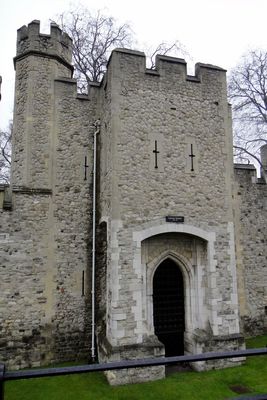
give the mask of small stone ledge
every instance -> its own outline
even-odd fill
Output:
[[[253,164],[249,164],[235,163],[234,166],[235,169],[251,170],[256,170],[256,168]]]
[[[145,73],[149,75],[156,76],[160,76],[159,72],[157,70],[153,69],[146,69]]]
[[[256,182],[256,184],[262,185],[266,185],[266,183],[264,179],[265,178],[258,178]]]
[[[228,335],[224,335],[214,336],[210,339],[213,340],[215,342],[228,341],[237,340],[242,342],[244,341],[244,337],[240,334],[232,334]]]
[[[141,57],[145,57],[145,53],[137,50],[133,50],[125,48],[116,48],[111,52],[114,53],[112,52],[117,52],[127,54]]]
[[[1,184],[3,185],[0,185],[0,209],[7,211],[11,211],[12,209],[12,193],[9,185],[5,184]]]
[[[21,186],[14,186],[12,189],[13,192],[20,194],[37,195],[39,194],[44,195],[52,195],[52,189],[44,188],[32,188]]]
[[[75,85],[77,84],[77,80],[72,78],[64,77],[59,77],[55,79],[55,82],[60,82],[64,83],[75,84]]]
[[[109,360],[116,361],[114,360],[131,359],[146,358],[155,356],[156,353],[159,357],[164,355],[164,345],[157,339],[156,335],[152,335],[145,338],[142,343],[138,343],[119,345],[112,345],[106,337],[101,338],[101,342],[98,343],[98,348],[101,359],[106,361]]]
[[[200,79],[196,76],[191,75],[187,75],[186,77],[186,81],[192,82],[201,83]]]
[[[93,81],[89,83],[89,86],[94,87],[100,87],[102,82],[97,82]]]
[[[80,100],[89,101],[90,101],[90,97],[89,99],[88,94],[86,94],[78,93],[76,98]]]
[[[187,64],[185,60],[180,58],[174,57],[163,55],[157,55],[156,58],[156,62],[159,61],[165,61],[169,63],[182,64],[186,66]]]
[[[217,66],[210,64],[201,63],[197,63],[196,65],[196,69],[198,70],[203,68],[205,69],[209,69],[217,71],[226,72],[228,71],[224,69],[218,66]]]
[[[33,56],[46,58],[53,59],[57,61],[69,69],[73,75],[74,69],[74,67],[60,56],[58,54],[54,53],[45,53],[41,51],[37,50],[29,50],[13,58],[13,62],[15,70],[16,70],[16,66],[17,62],[26,58],[29,56]]]
[[[0,192],[6,190],[4,189],[9,187],[9,184],[0,184]]]
[[[10,211],[12,211],[12,203],[11,199],[10,201],[5,200],[3,203],[3,210]]]
[[[146,57],[144,52],[140,52],[140,51],[123,48],[115,48],[112,52],[107,63],[107,70],[110,64],[113,57],[113,54],[117,53],[121,53],[127,55],[141,57],[144,59],[144,67],[145,65],[145,59]]]
[[[152,336],[144,338],[142,343],[137,343],[113,346],[110,343],[106,337],[104,339],[98,348],[99,352],[100,360],[106,362],[129,360],[135,360],[148,358],[163,357],[165,353],[163,345],[154,334]],[[161,379],[165,377],[165,366],[153,366],[155,367],[137,368],[132,369],[124,368],[119,370],[107,371],[105,374],[109,383],[113,386],[136,383]]]

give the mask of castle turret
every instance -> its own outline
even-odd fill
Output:
[[[54,92],[54,81],[58,76],[71,77],[74,69],[71,64],[72,42],[69,36],[61,31],[57,24],[51,23],[50,34],[40,34],[40,21],[34,20],[29,25],[19,28],[17,36],[17,54],[13,61],[16,71],[16,77],[13,146],[13,159],[12,182],[14,186],[26,186],[30,188],[51,188],[52,184],[54,151],[55,145],[54,125],[55,119],[54,111],[56,107]]]

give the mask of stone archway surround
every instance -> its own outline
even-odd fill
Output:
[[[122,226],[122,221],[113,220],[111,224],[111,241],[112,245],[110,283],[111,292],[110,302],[107,301],[107,334],[102,352],[104,359],[117,360],[127,356],[133,358],[157,357],[163,355],[164,348],[157,338],[154,333],[151,306],[151,286],[154,271],[163,259],[170,257],[177,263],[183,272],[187,286],[186,301],[186,331],[184,337],[184,343],[185,353],[194,354],[210,351],[241,348],[243,341],[239,334],[238,315],[238,303],[233,302],[237,297],[235,283],[235,269],[233,229],[231,222],[227,226],[227,231],[229,242],[222,242],[222,234],[216,225],[217,230],[209,231],[191,225],[167,223],[163,219],[137,226],[126,239],[128,244],[127,260],[130,273],[126,287],[127,291],[127,302],[118,303],[120,286],[119,277],[119,264],[121,247],[118,240],[118,233]],[[148,239],[162,235],[167,239],[168,233],[178,238],[182,236],[188,238],[188,242],[197,241],[205,246],[205,252],[200,263],[191,262],[190,257],[178,251],[172,250],[172,244],[168,246],[168,239],[165,251],[160,248],[160,254],[152,259],[149,264],[142,259],[142,244]],[[201,266],[205,274],[204,287],[202,291],[204,308],[204,319],[201,310],[196,309],[196,302],[192,301],[200,296],[198,292],[201,272]],[[221,271],[229,278],[227,289],[231,290],[231,304],[223,301],[222,285],[220,285]],[[164,368],[157,368],[153,373],[154,380],[164,375]],[[131,327],[126,338],[124,326],[128,315],[130,316]],[[214,368],[211,361],[208,366],[194,363],[193,367],[200,370],[206,368]],[[219,264],[222,258],[221,250],[229,263],[224,264],[224,271]],[[144,371],[142,370],[137,381],[144,380]],[[231,332],[228,323],[233,323],[235,330]],[[223,361],[221,366],[226,366],[227,362]],[[119,382],[120,372],[116,372]],[[200,316],[200,320],[196,321],[196,316]],[[149,378],[151,381],[151,375],[149,371]],[[120,320],[124,321],[119,325]],[[147,269],[151,270],[148,274]]]
[[[134,251],[134,258],[133,262],[134,272],[143,279],[143,283],[139,298],[136,298],[136,311],[139,310],[136,316],[137,325],[136,332],[141,342],[144,332],[149,336],[154,334],[153,317],[153,305],[152,296],[153,292],[152,285],[154,272],[159,264],[166,258],[171,258],[180,268],[183,274],[185,285],[185,322],[186,328],[185,337],[189,344],[185,350],[189,352],[197,350],[192,341],[193,334],[197,329],[203,329],[208,320],[214,336],[218,333],[218,328],[216,314],[216,299],[212,299],[212,288],[216,279],[216,264],[214,246],[216,236],[214,232],[207,232],[197,227],[187,225],[166,223],[162,224],[151,226],[133,233]],[[164,251],[157,257],[147,264],[142,263],[142,244],[145,240],[154,236],[169,233],[178,233],[191,236],[205,241],[207,248],[207,258],[205,266],[197,265],[193,265],[188,258],[169,249]],[[208,293],[204,294],[209,298],[206,310],[198,309],[198,301],[200,280],[198,275],[203,267],[206,269],[207,279],[207,289]],[[139,312],[142,310],[142,318]],[[196,322],[196,314],[199,318]]]

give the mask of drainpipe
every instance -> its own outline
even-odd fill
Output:
[[[95,362],[95,248],[96,226],[96,157],[97,139],[97,135],[100,131],[100,121],[98,120],[94,123],[95,131],[94,129],[93,150],[93,216],[92,239],[92,282],[91,291],[92,313],[92,327],[91,336],[92,334],[91,343],[91,353],[92,361]]]

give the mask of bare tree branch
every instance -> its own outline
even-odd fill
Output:
[[[239,150],[239,154],[235,154],[238,158],[242,160],[246,160],[249,164],[250,162],[250,160],[253,159],[257,161],[261,168],[261,170],[262,176],[266,184],[267,182],[267,175],[263,165],[261,161],[260,157],[259,157],[246,149],[246,148],[234,145],[234,149]],[[246,157],[246,155],[248,156],[250,157]]]
[[[156,65],[155,63],[156,57],[157,54],[164,55],[170,55],[177,56],[177,55],[181,57],[189,56],[183,45],[177,40],[173,43],[169,43],[165,42],[160,43],[156,48],[152,49],[147,49],[146,52],[149,65],[150,69],[155,69]]]
[[[259,151],[262,144],[267,143],[267,52],[258,50],[254,50],[245,55],[238,66],[231,71],[228,82],[229,97],[233,110],[233,124],[235,148],[239,150],[237,156],[239,160],[244,156],[246,159],[247,157],[254,158],[261,166]]]
[[[126,23],[121,25],[117,24],[114,18],[104,15],[101,10],[93,15],[86,7],[80,6],[78,8],[63,13],[56,18],[61,28],[69,34],[73,41],[73,56],[75,71],[75,76],[78,81],[78,90],[86,93],[88,84],[92,81],[100,81],[105,73],[108,60],[112,50],[117,47],[126,47],[131,48],[133,41],[133,33],[130,26]],[[188,54],[179,41],[170,44],[165,42],[160,43],[155,49],[147,51],[150,68],[155,68],[155,58],[156,54],[166,55],[169,54],[184,56]]]
[[[120,25],[117,24],[114,18],[106,16],[100,11],[93,15],[86,7],[79,6],[77,9],[65,12],[57,18],[61,28],[69,34],[73,41],[73,56],[75,71],[75,75],[78,81],[78,87],[81,92],[87,91],[88,82],[101,80],[106,69],[108,59],[112,50],[117,47],[130,47],[132,42],[133,33],[128,23]]]
[[[10,123],[8,128],[5,130],[0,130],[0,183],[9,183],[10,177],[11,155],[11,147],[12,127],[12,123]]]

